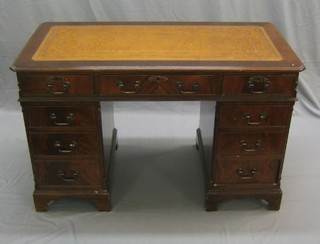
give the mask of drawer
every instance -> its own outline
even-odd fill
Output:
[[[254,95],[256,96],[263,95],[292,96],[295,96],[296,92],[295,90],[296,86],[296,75],[225,75],[223,80],[223,84],[222,93],[224,96],[233,95]]]
[[[65,133],[61,134],[57,133],[31,133],[31,137],[33,152],[35,156],[48,156],[52,155],[69,156],[95,156],[99,154],[100,150],[100,145],[97,133]]]
[[[245,106],[220,106],[220,112],[219,121],[220,127],[228,127],[245,126],[249,127],[262,126],[284,127],[288,126],[291,118],[292,109],[292,105],[249,105]]]
[[[84,95],[93,94],[94,90],[93,77],[89,75],[19,75],[18,80],[19,80],[20,96],[38,96],[48,95],[52,96],[75,95]]]
[[[185,95],[183,96],[192,95],[205,95],[216,94],[221,80],[219,76],[186,75],[182,76],[175,75],[161,76],[163,75],[145,76],[115,76],[103,75],[99,77],[99,91],[100,95]]]
[[[287,132],[276,132],[254,133],[248,133],[242,132],[238,133],[224,132],[219,132],[218,137],[217,154],[221,155],[234,154],[260,155],[265,154],[277,154],[279,155],[284,153],[287,137]]]
[[[230,159],[226,158],[218,159],[215,170],[215,184],[237,184],[258,183],[273,184],[277,183],[280,173],[280,160],[277,159],[263,158],[254,159],[246,157],[242,159]]]
[[[37,180],[39,185],[93,185],[97,185],[102,184],[102,178],[98,162],[94,160],[90,161],[36,161],[36,166]]]
[[[97,117],[96,110],[97,110],[95,106],[47,106],[43,107],[33,106],[31,107],[24,107],[24,112],[26,119],[29,128],[39,127],[50,128],[67,128],[90,127],[96,127],[97,123]]]

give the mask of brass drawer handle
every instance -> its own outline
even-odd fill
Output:
[[[241,150],[245,151],[246,152],[256,152],[260,150],[262,145],[262,141],[261,140],[257,140],[253,148],[250,148],[245,140],[241,140],[240,142],[240,146]]]
[[[182,81],[178,81],[177,80],[176,85],[178,89],[181,94],[194,94],[198,91],[200,87],[200,83],[199,81],[195,81],[192,87],[193,87],[191,91],[187,91],[183,90],[185,85],[184,84]]]
[[[53,147],[57,149],[58,152],[63,153],[69,153],[73,152],[73,151],[77,146],[77,142],[75,141],[70,142],[68,146],[70,147],[68,148],[63,148],[60,142],[61,141],[54,141],[53,143]]]
[[[244,113],[243,116],[246,121],[248,125],[259,125],[265,122],[268,117],[269,116],[265,113],[260,114],[258,118],[259,118],[259,121],[251,121],[251,115],[248,113]]]
[[[58,121],[56,113],[50,113],[49,117],[50,121],[51,119],[55,125],[60,126],[67,126],[71,124],[71,123],[74,119],[74,115],[73,113],[69,113],[66,117],[66,119],[65,117],[66,122],[58,122],[57,119]]]
[[[48,92],[51,94],[55,95],[59,95],[68,94],[69,92],[70,84],[68,80],[63,77],[55,76],[51,76],[53,77],[50,77],[48,82],[47,84]],[[63,83],[62,88],[64,89],[61,91],[55,91],[54,88],[56,83],[61,84],[62,81]]]
[[[249,180],[253,178],[254,176],[258,171],[256,168],[254,168],[250,170],[249,170],[247,174],[240,168],[241,169],[237,169],[236,172],[240,177],[243,180]]]
[[[58,173],[58,177],[62,178],[62,180],[66,182],[70,182],[74,181],[78,178],[79,174],[79,171],[73,171],[71,175],[72,176],[67,176],[65,172],[63,170],[59,170]]]
[[[263,76],[253,76],[249,78],[247,85],[247,87],[250,93],[255,94],[262,94],[266,93],[271,84],[270,80]]]
[[[125,86],[123,82],[124,81],[119,81],[117,82],[117,86],[120,90],[122,93],[127,94],[135,94],[140,90],[141,86],[141,81],[137,80],[136,82],[135,80],[134,86],[135,90],[124,90]]]

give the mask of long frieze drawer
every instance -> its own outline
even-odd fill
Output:
[[[218,159],[215,169],[215,184],[239,184],[258,183],[273,184],[277,183],[279,179],[280,168],[280,160],[276,159],[268,158],[257,158],[253,159],[249,157],[245,157],[241,159],[228,159],[226,158]]]
[[[217,154],[221,155],[232,154],[246,154],[251,155],[274,154],[283,154],[285,149],[287,134],[286,132],[276,132],[254,133],[241,133],[219,132],[218,137]]]
[[[48,156],[52,155],[69,156],[91,156],[98,155],[100,150],[100,146],[98,136],[96,133],[66,133],[62,134],[56,133],[32,133],[31,137],[33,152],[35,156]]]
[[[100,95],[186,95],[205,95],[216,94],[218,89],[220,86],[220,76],[214,76],[188,75],[187,76],[169,75],[133,76],[117,76],[103,75],[99,77],[99,91]]]
[[[96,106],[57,106],[35,107],[37,106],[28,107],[24,107],[24,111],[29,128],[39,127],[52,128],[65,128],[88,127],[96,127],[97,123]]]
[[[52,96],[75,95],[89,95],[94,93],[94,89],[93,78],[91,75],[22,75],[18,76],[20,92],[20,96],[33,96],[40,95],[38,96],[48,95]]]
[[[292,96],[295,96],[296,92],[295,90],[296,86],[296,75],[225,75],[223,81],[222,95],[228,96],[229,95],[264,95]]]
[[[246,106],[221,106],[220,110],[219,123],[220,127],[225,127],[246,126],[250,127],[263,126],[280,126],[284,127],[288,126],[291,117],[292,109],[292,105],[248,105]]]
[[[102,184],[100,167],[98,162],[94,160],[90,161],[84,161],[36,161],[36,170],[37,180],[39,185],[75,185],[97,185]]]

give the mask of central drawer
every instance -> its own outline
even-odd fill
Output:
[[[127,95],[182,95],[186,96],[191,95],[208,95],[217,94],[221,78],[213,75],[209,76],[201,75],[153,75],[149,76],[143,75],[122,76],[102,75],[99,78],[99,95],[116,95],[120,96]]]
[[[98,136],[96,133],[31,133],[31,139],[33,151],[35,156],[90,156],[98,156],[100,151],[100,146]]]

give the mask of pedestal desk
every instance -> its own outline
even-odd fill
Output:
[[[111,210],[109,184],[112,156],[117,144],[113,118],[113,101],[159,101],[201,100],[199,128],[196,132],[198,149],[201,156],[206,184],[205,205],[206,210],[216,210],[220,202],[239,197],[254,197],[265,200],[269,209],[279,210],[282,194],[280,182],[292,110],[296,99],[296,89],[299,73],[305,68],[290,47],[272,24],[268,23],[94,23],[43,23],[36,31],[11,67],[17,74],[19,92],[35,181],[34,202],[37,211],[46,211],[50,201],[66,198],[75,198],[93,201],[99,210]],[[102,132],[100,101],[104,102],[105,127]]]

